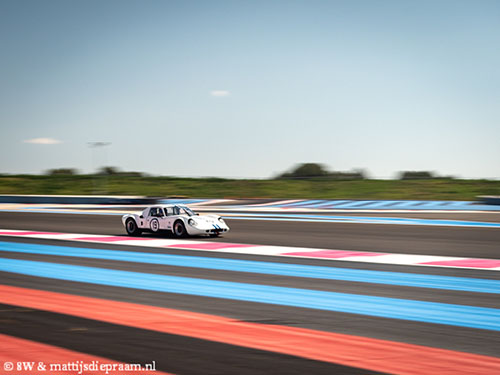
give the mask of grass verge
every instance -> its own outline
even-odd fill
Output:
[[[131,176],[112,176],[73,175],[64,176],[24,175],[2,175],[0,179],[0,194],[15,194],[100,195],[137,195],[166,197],[171,196],[214,198],[293,198],[316,199],[359,199],[434,200],[476,200],[478,195],[500,195],[500,181],[478,180],[433,179],[425,180],[363,180],[343,181],[323,179],[291,180],[242,180],[211,178],[143,177]]]

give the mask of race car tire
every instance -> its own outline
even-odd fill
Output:
[[[174,223],[173,232],[174,236],[177,237],[185,237],[187,233],[186,230],[184,223],[180,220],[178,220]]]
[[[152,232],[157,233],[159,231],[160,227],[158,219],[152,219],[150,223],[150,228]]]
[[[139,235],[141,234],[141,230],[138,228],[137,224],[134,219],[130,218],[128,219],[127,219],[125,227],[126,227],[127,234],[133,236]]]

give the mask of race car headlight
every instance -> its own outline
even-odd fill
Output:
[[[220,222],[224,224],[224,219],[223,221],[222,217],[220,217],[218,218],[219,222]]]
[[[196,226],[197,224],[197,222],[193,219],[189,219],[188,222],[188,224],[192,226]]]

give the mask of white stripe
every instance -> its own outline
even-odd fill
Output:
[[[460,260],[464,260],[465,258],[450,257],[434,256],[418,255],[404,254],[383,254],[385,255],[373,256],[354,256],[337,259],[341,260],[363,262],[375,263],[398,264],[403,265],[414,264],[418,264],[427,262],[446,261]]]
[[[422,264],[429,262],[441,262],[445,261],[470,260],[473,264],[474,258],[450,257],[426,255],[375,253],[380,255],[369,256],[363,255],[358,256],[354,255],[348,257],[338,258],[316,257],[307,255],[308,252],[327,251],[347,251],[347,250],[317,249],[311,248],[279,246],[270,246],[254,245],[248,244],[248,247],[240,247],[241,244],[234,244],[233,248],[231,244],[221,243],[221,245],[228,246],[223,248],[210,251],[219,252],[276,256],[284,256],[304,258],[311,258],[319,260],[334,261],[344,261],[389,264],[410,265],[455,268],[463,268],[496,271],[500,271],[500,267],[490,268],[467,266],[441,265],[436,265]],[[188,246],[195,245],[218,244],[213,242],[170,239],[146,239],[148,240],[130,238],[118,241],[106,241],[106,239],[116,238],[117,236],[85,234],[52,233],[44,234],[36,234],[22,235],[31,231],[0,229],[0,236],[11,236],[63,240],[72,240],[80,242],[88,242],[108,244],[114,244],[147,247],[159,247],[163,248],[168,247],[190,250],[204,250],[202,249],[192,249]],[[289,255],[284,255],[287,253],[300,253],[305,253],[299,256]],[[93,237],[96,239],[90,240],[80,239],[78,238]],[[359,251],[359,253],[366,253],[366,251]],[[357,251],[348,250],[350,252],[354,253]]]
[[[37,238],[46,239],[61,239],[74,240],[79,237],[84,237],[89,235],[83,234],[75,234],[59,233],[56,233],[52,234],[34,234],[22,236],[25,237]],[[96,237],[105,238],[109,236],[100,235],[96,235],[92,237]]]
[[[26,230],[22,230],[6,229],[0,229],[0,234],[2,234],[8,232],[16,232],[20,233],[27,232]]]

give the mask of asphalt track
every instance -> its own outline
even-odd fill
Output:
[[[490,258],[496,259],[500,257],[500,231],[496,228],[443,227],[379,224],[321,223],[268,221],[264,220],[235,220],[227,219],[232,231],[223,237],[215,239],[206,239],[214,241],[269,245],[274,245],[347,250],[374,251],[393,253],[418,254],[465,257]],[[13,229],[41,230],[59,232],[124,235],[124,230],[119,216],[32,213],[0,212],[0,228]],[[461,215],[455,214],[454,218],[461,218]]]
[[[106,283],[74,281],[12,272],[0,272],[0,284],[36,291],[99,299],[88,301],[71,311],[78,302],[56,303],[61,296],[57,294],[40,295],[39,301],[24,289],[0,289],[0,332],[15,338],[121,362],[136,363],[157,362],[159,371],[183,374],[246,374],[265,373],[302,374],[306,373],[331,374],[418,373],[419,354],[401,365],[407,372],[389,365],[398,361],[397,356],[382,357],[377,365],[366,364],[362,358],[349,362],[336,362],[320,356],[321,352],[341,351],[342,343],[338,346],[311,346],[318,356],[304,354],[309,341],[306,334],[288,350],[277,350],[271,343],[254,347],[244,340],[258,339],[260,329],[302,329],[334,335],[352,335],[364,345],[363,340],[380,340],[452,351],[462,360],[467,354],[485,356],[471,359],[476,372],[467,372],[465,365],[447,368],[446,353],[437,354],[443,362],[438,373],[495,373],[482,368],[489,357],[500,358],[500,335],[494,330],[343,312],[271,303],[263,303],[200,295],[121,287]],[[282,222],[228,219],[231,230],[225,237],[205,240],[273,245],[452,256],[469,256],[500,259],[500,230],[491,228],[429,227],[404,225]],[[125,261],[94,259],[77,256],[64,257],[44,254],[26,254],[2,251],[0,245],[0,255],[5,261],[46,262],[58,267],[83,267],[83,276],[93,269],[122,271],[165,277],[191,278],[210,281],[248,284],[265,287],[295,288],[302,290],[387,298],[387,310],[395,309],[390,303],[391,299],[464,306],[473,308],[500,309],[499,293],[484,293],[359,282],[188,267],[170,266]],[[8,242],[43,245],[182,255],[189,255],[196,263],[196,256],[352,269],[358,269],[492,280],[500,280],[499,271],[435,268],[419,268],[408,266],[346,263],[308,259],[291,259],[250,255],[138,247],[23,238],[6,237],[0,240]],[[152,310],[153,323],[148,325],[145,311],[136,321],[120,321],[129,305],[114,307],[114,314],[97,315],[99,302],[108,300],[166,309],[202,314],[229,319],[230,324],[250,324],[251,331],[239,336],[233,328],[228,339],[212,340],[210,335],[219,335],[213,330],[207,335],[189,333],[187,323],[161,329],[162,323]],[[79,233],[123,235],[124,231],[118,216],[94,215],[73,215],[0,212],[0,228]],[[214,324],[215,318],[202,319],[204,325]],[[272,341],[266,332],[263,340]],[[487,319],[478,314],[477,320]]]

